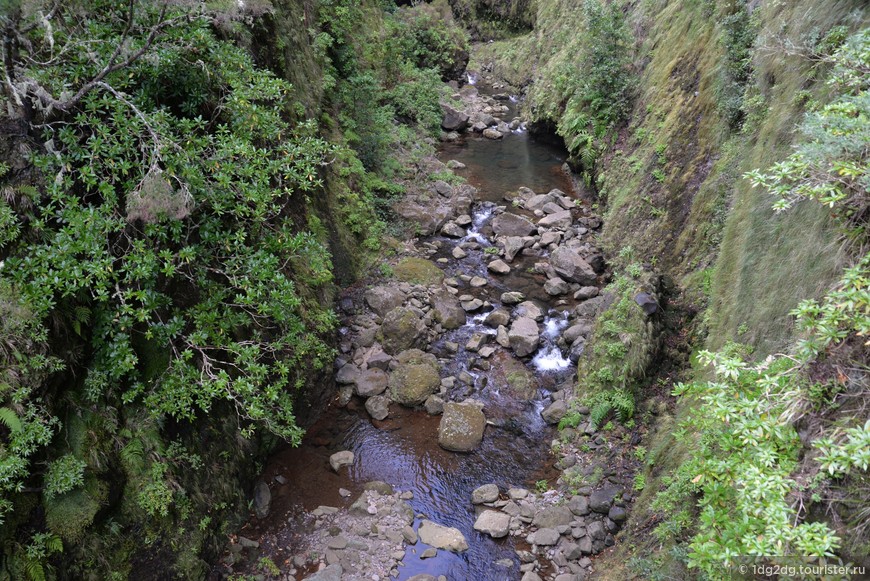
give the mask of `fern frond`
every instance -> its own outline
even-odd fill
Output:
[[[4,424],[11,432],[19,432],[22,428],[22,424],[17,414],[11,409],[7,407],[0,407],[0,423]]]

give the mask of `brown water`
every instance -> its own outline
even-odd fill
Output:
[[[465,369],[475,377],[474,384],[447,394],[453,401],[472,397],[483,401],[489,423],[481,446],[470,454],[449,453],[437,445],[438,418],[393,404],[390,418],[381,422],[371,420],[358,400],[343,409],[332,405],[308,432],[300,448],[279,450],[269,461],[262,478],[271,483],[277,474],[286,478],[286,483],[273,489],[273,508],[268,520],[252,525],[248,533],[260,538],[262,550],[279,562],[295,553],[298,534],[306,525],[305,513],[320,505],[347,506],[361,492],[364,482],[381,479],[402,491],[413,491],[413,511],[441,524],[458,528],[467,538],[470,549],[460,555],[441,550],[434,559],[420,560],[421,543],[408,549],[398,580],[422,573],[445,575],[451,580],[503,580],[519,576],[513,538],[494,540],[473,530],[476,515],[470,500],[473,489],[492,482],[504,490],[512,486],[533,487],[536,480],[556,477],[548,447],[554,432],[539,417],[549,391],[558,383],[571,379],[574,372],[551,342],[564,322],[559,311],[553,308],[548,317],[537,362],[516,360],[511,353],[501,350],[487,362],[477,362],[476,355],[461,348],[455,357],[445,351],[445,340],[464,345],[473,332],[495,332],[483,326],[479,316],[430,347],[430,351],[449,360],[441,376],[456,375]],[[467,274],[487,277],[489,285],[479,289],[462,288],[460,292],[473,294],[498,306],[501,292],[518,289],[539,302],[547,313],[551,300],[542,289],[543,278],[529,271],[541,257],[519,257],[512,263],[513,273],[503,278],[488,275],[483,247],[489,245],[491,206],[507,192],[526,186],[541,194],[556,187],[573,196],[571,182],[561,169],[564,153],[519,131],[496,142],[471,136],[462,143],[445,145],[439,157],[464,162],[468,168],[457,171],[478,188],[481,201],[475,207],[475,224],[471,236],[482,244],[480,249],[470,251],[467,259],[442,265],[448,276]],[[329,468],[328,457],[337,450],[352,450],[356,458],[352,467],[337,474]],[[530,388],[523,392],[511,388],[507,379],[520,364],[535,375]],[[448,257],[458,241],[437,238],[443,245],[436,257]],[[510,571],[494,564],[498,559],[511,559],[516,564]],[[347,500],[339,495],[340,486],[354,493]]]

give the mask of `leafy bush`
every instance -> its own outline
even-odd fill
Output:
[[[566,81],[565,110],[559,121],[558,132],[565,138],[569,152],[576,156],[586,173],[592,173],[596,159],[602,149],[602,140],[616,125],[624,120],[630,108],[633,83],[630,67],[631,50],[633,39],[622,12],[616,3],[604,3],[599,0],[585,0],[582,7],[585,24],[583,50],[577,65],[580,72],[575,71]]]
[[[800,128],[803,138],[796,151],[784,161],[774,164],[766,173],[756,170],[747,174],[754,186],[761,186],[780,199],[773,205],[776,211],[786,210],[802,199],[810,199],[831,207],[852,230],[849,235],[856,241],[866,236],[866,227],[870,214],[870,177],[867,144],[870,140],[870,79],[866,73],[870,65],[870,31],[864,30],[849,38],[846,42],[832,57],[835,65],[827,83],[839,91],[837,97],[819,110],[808,113]]]

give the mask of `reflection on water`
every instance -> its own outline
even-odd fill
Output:
[[[523,185],[539,193],[545,193],[555,187],[569,193],[572,188],[570,180],[562,169],[565,159],[565,152],[552,145],[538,141],[526,132],[517,132],[495,141],[469,134],[464,143],[444,144],[441,159],[455,159],[466,164],[467,168],[456,171],[479,189],[479,199],[501,202],[505,193],[516,190]]]

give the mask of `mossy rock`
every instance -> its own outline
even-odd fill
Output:
[[[496,355],[494,359],[492,378],[501,384],[502,380],[512,394],[519,399],[528,400],[535,398],[537,386],[534,375],[523,363],[512,357],[506,354]]]
[[[62,537],[65,542],[75,543],[82,539],[86,530],[92,523],[95,516],[108,497],[108,488],[106,484],[93,475],[86,475],[84,486],[52,499],[44,499],[46,523],[49,530]]]
[[[401,259],[393,269],[395,277],[400,281],[428,286],[438,285],[444,280],[444,273],[436,264],[429,260],[420,258],[409,257]]]
[[[397,357],[400,363],[390,376],[389,381],[389,393],[392,400],[402,405],[410,407],[420,405],[425,401],[428,396],[437,391],[440,385],[440,375],[435,357],[415,349],[404,352]]]

